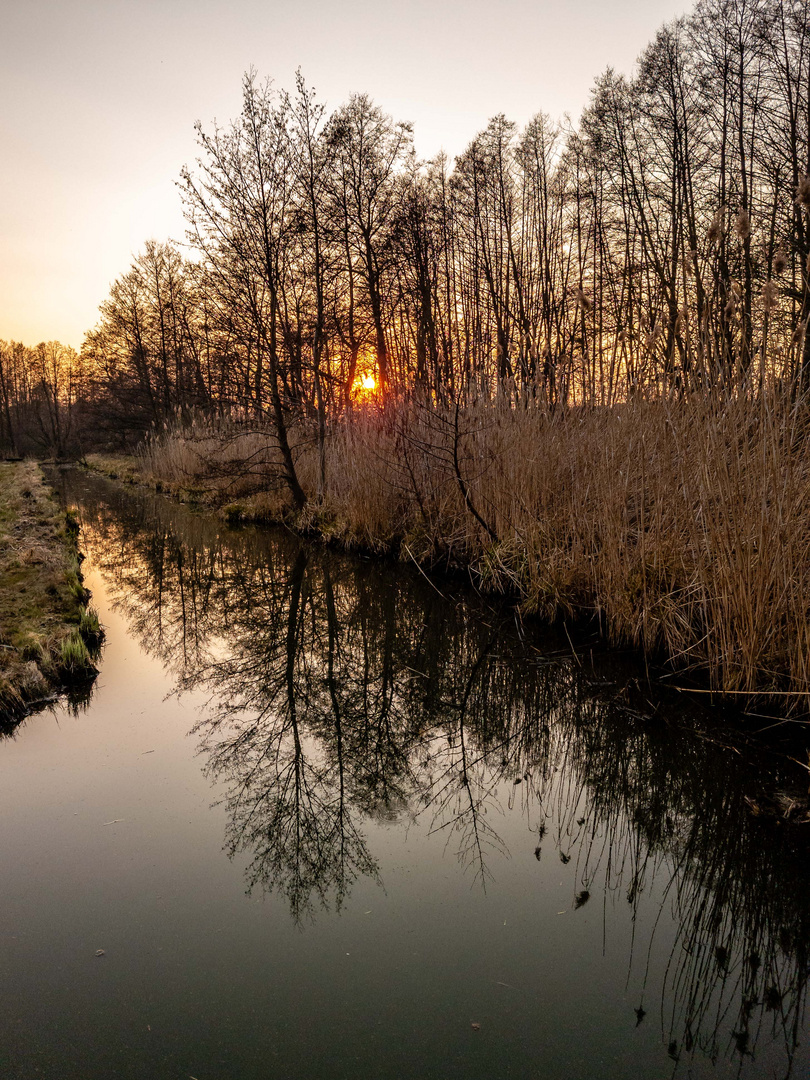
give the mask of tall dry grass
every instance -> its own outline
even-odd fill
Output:
[[[298,523],[316,525],[328,538],[377,550],[395,548],[419,561],[470,565],[483,587],[517,593],[527,609],[551,616],[588,612],[598,615],[610,639],[667,655],[677,665],[706,671],[713,687],[726,692],[781,694],[793,705],[805,705],[810,689],[810,559],[810,448],[807,404],[780,390],[756,397],[716,395],[653,401],[636,400],[613,408],[557,412],[483,401],[456,414],[405,401],[384,410],[359,409],[330,430],[326,450],[326,488],[320,493],[318,456],[311,432],[303,427],[293,432],[299,478],[311,501]],[[203,423],[168,431],[143,449],[143,466],[158,480],[215,487],[225,499],[245,499],[251,514],[273,518],[285,511],[276,457],[265,434]]]

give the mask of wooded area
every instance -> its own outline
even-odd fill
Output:
[[[505,395],[514,405],[612,405],[636,394],[651,397],[717,389],[756,395],[769,383],[805,384],[810,376],[810,146],[810,27],[807,0],[702,0],[690,16],[664,27],[642,55],[632,79],[607,70],[598,80],[577,129],[538,114],[522,131],[498,114],[457,159],[416,160],[409,125],[393,121],[363,94],[329,113],[300,75],[292,95],[246,75],[241,116],[226,128],[198,129],[200,157],[180,180],[189,230],[187,248],[149,242],[101,306],[99,324],[87,334],[80,355],[53,343],[26,349],[15,343],[0,346],[0,440],[10,454],[37,445],[58,456],[101,437],[130,441],[179,412],[272,422],[294,488],[288,418],[308,418],[323,433],[374,376],[376,402],[415,392],[440,406]]]

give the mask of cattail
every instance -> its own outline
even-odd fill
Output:
[[[592,310],[592,303],[590,299],[587,295],[580,287],[575,290],[575,297],[578,304],[586,314]]]
[[[732,295],[729,299],[724,308],[724,314],[727,321],[731,321],[736,314],[737,308],[735,297]]]
[[[807,321],[803,320],[798,323],[792,336],[792,341],[795,345],[801,342],[807,327]]]
[[[745,240],[751,236],[751,225],[750,216],[746,209],[741,209],[738,214],[735,221],[735,229],[739,238]]]
[[[778,306],[778,291],[774,282],[770,280],[764,284],[762,291],[763,304],[765,313],[770,313]]]
[[[805,175],[801,177],[797,186],[795,200],[797,205],[803,206],[806,209],[810,209],[810,175]]]
[[[736,298],[740,298],[742,294],[742,288],[740,282],[736,280],[732,280],[730,283],[732,293]]]
[[[618,341],[623,345],[627,344],[629,337],[628,333],[625,329],[621,329],[618,334]]]
[[[639,318],[640,325],[643,330],[647,330],[649,327],[649,320],[648,316],[646,312],[642,311]]]
[[[662,335],[664,331],[663,325],[660,321],[656,321],[646,338],[646,345],[648,349],[653,349]]]
[[[716,213],[710,225],[707,235],[707,240],[710,246],[716,245],[720,240],[723,230],[723,216],[724,208],[720,207]]]
[[[786,270],[788,263],[787,256],[783,249],[778,249],[774,255],[773,266],[773,273],[780,276]]]

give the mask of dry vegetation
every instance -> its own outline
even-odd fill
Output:
[[[82,584],[76,545],[77,527],[56,505],[37,465],[33,462],[0,463],[0,723],[18,720],[33,704],[49,699],[57,688],[79,682],[95,674],[92,658],[102,639],[97,615],[87,606],[89,595]]]
[[[457,415],[407,402],[381,411],[362,409],[327,435],[326,488],[319,492],[320,467],[314,442],[297,430],[296,468],[309,501],[294,523],[345,545],[393,551],[427,564],[470,566],[482,588],[518,595],[526,609],[546,617],[596,615],[612,642],[629,642],[678,665],[707,673],[712,687],[728,692],[776,694],[795,707],[810,693],[809,563],[806,555],[810,524],[810,447],[806,406],[777,391],[758,398],[716,395],[649,402],[638,400],[610,409],[551,411],[480,402]],[[205,490],[229,520],[290,518],[289,502],[266,436],[204,423],[168,430],[142,449],[142,476],[167,488]]]

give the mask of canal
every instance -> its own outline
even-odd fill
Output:
[[[108,635],[93,692],[31,717],[0,741],[0,1075],[6,1080],[258,1080],[262,1078],[421,1080],[519,1078],[797,1077],[810,1075],[805,1001],[810,954],[810,874],[805,827],[789,820],[806,795],[806,776],[785,755],[739,738],[688,697],[648,684],[637,662],[523,623],[512,609],[484,601],[460,582],[427,578],[414,567],[343,555],[279,530],[237,529],[170,501],[70,469],[54,482],[81,519],[85,579]]]

